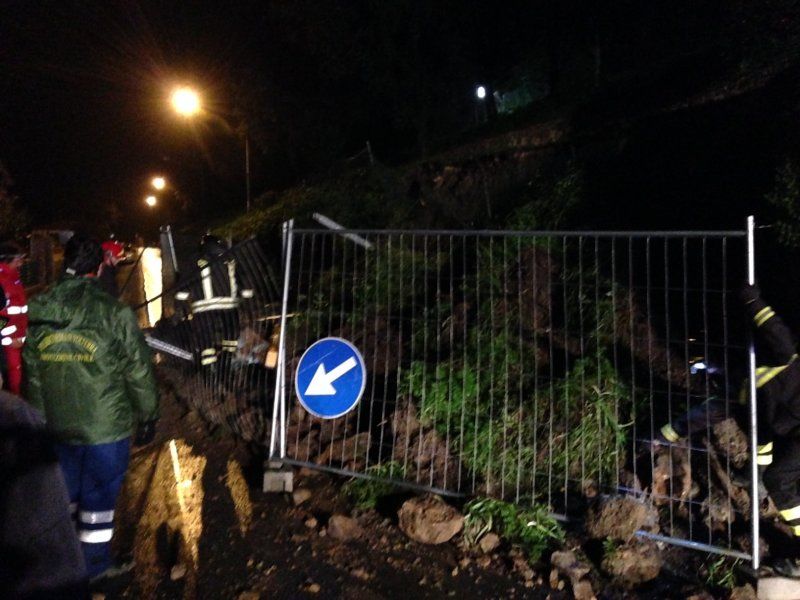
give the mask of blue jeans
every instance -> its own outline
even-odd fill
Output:
[[[128,465],[130,450],[130,438],[111,443],[91,445],[56,444],[56,450],[69,492],[70,506],[80,539],[88,573],[90,578],[103,572],[111,565],[110,542],[113,534],[114,508]]]

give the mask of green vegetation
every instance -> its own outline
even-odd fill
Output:
[[[402,465],[393,461],[371,467],[367,471],[367,478],[357,478],[349,480],[342,488],[343,493],[354,502],[356,507],[360,509],[374,509],[381,498],[395,492],[397,487],[388,480],[400,478],[402,474]]]
[[[487,532],[494,532],[511,543],[520,546],[525,552],[531,564],[537,562],[547,548],[555,544],[564,543],[564,532],[560,525],[548,513],[547,507],[536,505],[529,508],[523,508],[517,505],[490,498],[481,498],[471,501],[465,508],[465,517],[464,538],[470,544],[476,544]]]
[[[705,564],[706,575],[705,580],[706,584],[728,590],[732,590],[737,584],[736,568],[741,562],[740,558],[733,561],[723,556],[721,556]]]
[[[775,225],[780,243],[789,248],[796,249],[800,248],[800,182],[797,164],[790,160],[786,160],[782,166],[777,169],[773,188],[766,196],[767,203],[772,207],[776,217]]]
[[[622,544],[620,541],[614,539],[609,537],[603,541],[603,558],[608,560],[612,559]]]

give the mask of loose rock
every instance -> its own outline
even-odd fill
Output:
[[[353,518],[342,515],[333,515],[328,522],[327,531],[328,535],[334,539],[344,542],[359,538],[364,533],[358,522]]]
[[[309,489],[305,488],[299,488],[294,491],[292,495],[294,504],[297,506],[303,503],[311,498],[312,493]]]
[[[602,539],[609,538],[626,542],[632,538],[634,534],[646,524],[659,522],[650,513],[655,513],[655,509],[638,500],[628,497],[613,497],[602,499],[592,505],[587,512],[586,521],[586,531],[593,539]]]
[[[551,558],[551,562],[556,569],[562,574],[569,578],[572,587],[573,595],[576,600],[591,600],[595,598],[592,587],[590,582],[584,578],[592,569],[578,560],[574,553],[569,551],[563,552],[558,551],[553,553]]]
[[[649,540],[635,539],[605,556],[601,564],[602,568],[608,573],[614,577],[617,582],[626,587],[633,587],[641,583],[652,580],[659,574],[663,561],[660,553],[655,543]]]
[[[186,576],[187,569],[184,564],[178,564],[173,566],[170,573],[170,579],[173,581],[179,580]]]
[[[418,542],[428,544],[440,544],[448,541],[463,529],[464,517],[454,508],[447,504],[439,496],[429,495],[421,498],[413,498],[405,502],[398,512],[400,529],[411,539]]]
[[[496,549],[497,549],[500,544],[500,538],[497,534],[493,532],[489,532],[481,538],[479,542],[479,546],[482,552],[486,554],[490,553]]]

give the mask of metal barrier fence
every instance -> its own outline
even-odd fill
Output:
[[[280,379],[275,387],[272,454],[288,462],[363,477],[374,477],[445,494],[481,494],[521,503],[544,503],[565,516],[582,506],[586,495],[623,492],[646,498],[658,508],[661,523],[650,528],[651,534],[668,541],[745,558],[757,557],[757,503],[750,502],[754,472],[747,467],[754,416],[738,399],[740,383],[751,370],[746,323],[733,292],[746,275],[748,248],[746,232],[572,232],[340,231],[293,228],[290,222],[285,230]],[[366,363],[367,383],[362,399],[352,411],[335,419],[317,419],[297,402],[293,388],[299,359],[311,343],[328,336],[346,339],[359,349]],[[672,443],[657,439],[664,424],[683,434]]]

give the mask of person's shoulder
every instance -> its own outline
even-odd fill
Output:
[[[45,421],[43,415],[36,409],[19,397],[1,389],[0,391],[0,424],[7,427],[18,425],[23,425],[39,427],[44,426]]]

